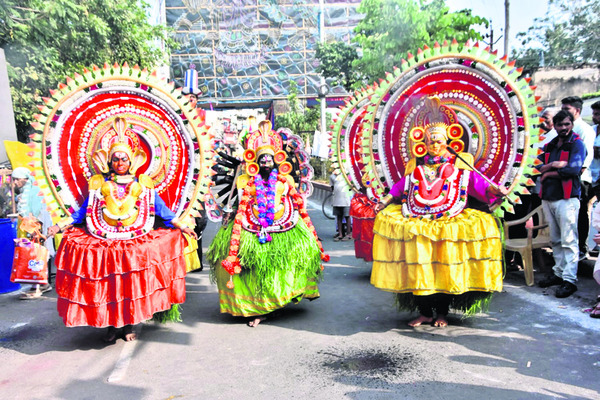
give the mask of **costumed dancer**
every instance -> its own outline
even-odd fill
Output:
[[[154,189],[153,181],[146,175],[135,176],[135,171],[146,162],[146,155],[142,150],[132,148],[132,142],[126,134],[127,122],[118,116],[114,121],[115,134],[109,148],[95,151],[94,158],[97,168],[104,173],[95,175],[89,180],[89,195],[81,207],[68,218],[49,228],[50,235],[65,231],[56,259],[57,268],[56,285],[58,296],[58,312],[67,327],[82,326],[109,327],[104,341],[111,342],[117,338],[117,328],[123,328],[124,339],[128,341],[137,339],[132,326],[153,318],[154,314],[171,309],[173,304],[182,304],[185,300],[185,283],[186,267],[184,255],[185,240],[181,232],[197,237],[191,228],[182,225]]]
[[[178,305],[185,300],[186,262],[198,261],[195,237],[191,228],[201,206],[201,201],[210,186],[210,169],[212,161],[211,135],[191,103],[174,84],[158,77],[155,72],[117,63],[101,67],[93,66],[69,77],[38,106],[40,111],[31,125],[36,130],[29,144],[33,174],[55,225],[51,232],[65,231],[56,259],[57,268],[56,289],[58,296],[57,310],[67,326],[109,327],[105,340],[110,341],[117,337],[117,329],[123,328],[126,340],[136,339],[133,325],[152,318],[161,322],[180,320]]]
[[[234,220],[220,229],[209,249],[207,257],[211,265],[211,274],[218,284],[221,312],[236,316],[251,317],[247,325],[254,327],[266,319],[266,315],[292,302],[296,303],[305,298],[312,300],[319,297],[318,284],[322,274],[321,260],[328,261],[305,208],[303,197],[297,192],[293,178],[289,175],[292,168],[283,149],[283,140],[280,134],[273,132],[269,121],[261,121],[258,130],[249,134],[244,155],[246,173],[239,176],[236,181],[239,204]]]
[[[438,100],[424,127],[416,127],[411,130],[411,138],[416,144],[416,155],[408,164],[403,178],[393,186],[389,194],[390,200],[381,202],[376,209],[381,210],[376,216],[374,231],[372,284],[381,289],[397,293],[397,300],[400,308],[411,309],[417,308],[421,315],[408,323],[412,327],[433,322],[433,313],[437,313],[434,326],[447,327],[447,315],[450,307],[466,311],[490,298],[490,293],[501,291],[503,278],[502,247],[499,227],[493,217],[488,213],[467,207],[467,196],[471,196],[487,204],[499,203],[507,193],[507,189],[490,183],[480,175],[472,171],[473,158],[471,154],[453,152],[448,146],[448,139],[457,140],[464,134],[460,124],[447,125],[443,119],[444,114],[454,113],[440,104]],[[421,155],[423,147],[428,154]]]

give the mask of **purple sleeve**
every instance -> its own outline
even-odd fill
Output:
[[[490,195],[488,194],[487,189],[490,185],[486,180],[476,173],[470,172],[469,184],[468,189],[468,195],[473,197],[480,201],[490,204],[496,201],[496,196]]]
[[[405,179],[406,181],[407,177],[403,177],[400,181],[396,182],[392,187],[389,193],[389,194],[395,198],[400,197],[401,197],[404,191]]]

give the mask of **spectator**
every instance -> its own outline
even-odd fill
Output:
[[[545,144],[549,142],[556,137],[556,131],[553,124],[552,119],[560,109],[556,107],[546,107],[542,112],[541,117],[542,121],[538,127],[544,131],[543,135],[544,135],[545,139],[537,145],[542,149]]]
[[[41,234],[46,235],[48,228],[53,224],[50,216],[42,202],[42,198],[39,194],[39,188],[33,184],[34,179],[30,171],[24,167],[18,167],[13,170],[12,177],[17,194],[15,196],[17,203],[17,211],[21,222],[23,218],[32,216],[38,220],[42,227]],[[20,299],[32,299],[41,297],[43,293],[50,291],[52,288],[50,284],[42,284],[44,285],[34,284],[29,291],[22,293]],[[49,257],[53,257],[55,253],[53,240],[46,240],[44,246],[48,249]],[[20,229],[18,229],[18,237],[25,237],[26,234]]]
[[[597,200],[600,199],[600,132],[598,129],[600,122],[600,100],[591,105],[592,111],[592,120],[594,124],[592,127],[595,133],[595,137],[593,153],[593,159],[590,168],[592,176],[592,193],[596,198]],[[590,255],[594,256],[598,256],[600,246],[596,244],[596,246],[590,251]],[[593,234],[597,233],[596,227],[593,225]]]
[[[505,214],[505,221],[511,221],[521,219],[532,211],[541,206],[541,200],[539,194],[541,183],[537,178],[536,185],[532,190],[532,195],[521,195],[521,204],[514,205],[514,214],[509,213]],[[543,148],[544,145],[556,137],[556,132],[553,125],[552,119],[560,109],[554,107],[548,107],[544,109],[540,115],[541,122],[539,128],[544,131],[544,140],[534,145],[537,148]],[[525,223],[509,227],[509,236],[512,238],[527,238],[527,231],[525,227]],[[509,261],[510,266],[515,267],[518,263],[522,261],[518,252],[507,251],[505,259]],[[534,225],[538,225],[537,216],[534,216]]]
[[[334,241],[339,241],[341,240],[346,241],[352,239],[351,234],[350,216],[349,215],[351,199],[347,185],[344,184],[342,177],[332,173],[330,176],[330,182],[333,192],[333,197],[332,201],[333,209],[333,213],[336,218],[337,232],[334,237]]]
[[[544,146],[544,152],[540,157],[544,164],[539,169],[541,173],[541,194],[544,213],[549,225],[554,261],[553,274],[539,282],[539,286],[544,288],[556,285],[561,285],[554,295],[559,298],[568,297],[576,291],[578,260],[578,234],[576,218],[578,214],[580,205],[581,186],[580,175],[587,154],[584,143],[573,130],[574,116],[568,111],[562,110],[554,116],[553,121],[557,133],[557,137]]]
[[[591,126],[581,119],[581,111],[583,106],[583,102],[581,98],[577,96],[571,96],[561,99],[562,106],[561,109],[569,112],[574,116],[573,132],[577,134],[584,143],[587,153],[581,174],[581,188],[580,205],[578,219],[579,249],[579,261],[586,259],[588,250],[587,241],[590,223],[589,208],[589,203],[594,196],[591,189],[592,185],[592,176],[590,168],[593,158],[593,152],[595,133]]]

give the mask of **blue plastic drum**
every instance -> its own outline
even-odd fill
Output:
[[[10,282],[10,277],[12,268],[14,252],[14,240],[16,237],[16,222],[11,221],[11,219],[3,218],[0,221],[0,293],[5,293],[15,291],[20,289],[20,284]]]

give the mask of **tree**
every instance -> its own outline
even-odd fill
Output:
[[[357,12],[363,13],[365,17],[357,26],[354,31],[356,35],[352,41],[358,45],[362,54],[353,61],[351,71],[355,82],[354,87],[380,79],[404,58],[408,52],[412,52],[426,44],[430,45],[437,41],[441,43],[445,40],[450,40],[454,38],[460,43],[465,43],[468,39],[481,40],[481,35],[473,28],[478,25],[488,26],[488,20],[472,15],[470,9],[451,13],[443,0],[362,0]],[[327,67],[323,66],[325,76],[333,76],[331,69],[338,70],[339,66],[328,67],[326,55],[318,59],[324,60]]]
[[[315,57],[319,60],[320,64],[315,71],[322,74],[326,78],[333,78],[332,86],[342,85],[349,93],[359,79],[357,74],[353,73],[352,63],[358,58],[356,46],[349,45],[343,42],[332,42],[330,43],[319,43],[316,50]]]
[[[305,132],[314,132],[317,128],[319,124],[320,114],[320,109],[316,107],[306,109],[302,107],[298,98],[298,88],[295,81],[290,81],[290,89],[288,97],[288,101],[290,110],[276,117],[275,124],[275,130],[284,127],[290,129],[294,133],[302,137]]]
[[[513,57],[517,59],[517,64],[530,69],[535,69],[541,66],[555,66],[568,64],[600,61],[600,48],[597,41],[600,36],[600,26],[597,22],[597,17],[600,13],[600,3],[596,0],[550,0],[547,13],[544,18],[536,19],[533,26],[526,32],[521,32],[516,36],[522,39],[523,48],[513,51]]]
[[[167,55],[157,41],[164,40],[167,46],[172,45],[166,27],[150,25],[146,13],[147,3],[141,1],[117,0],[1,0],[0,5],[0,47],[5,51],[8,67],[8,72],[19,140],[26,141],[32,116],[38,109],[34,106],[41,101],[39,96],[47,96],[48,91],[73,73],[93,64],[101,65],[106,62],[110,64],[127,62],[132,65],[151,68],[161,61],[167,62]]]

